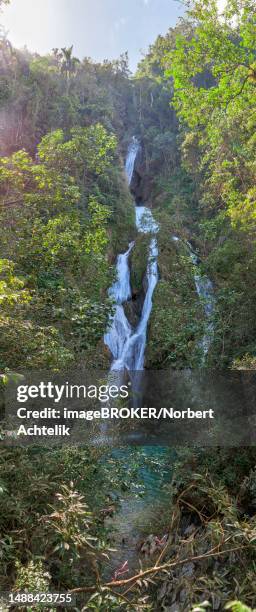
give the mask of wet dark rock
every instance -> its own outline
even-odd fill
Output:
[[[137,204],[143,203],[145,205],[150,202],[152,190],[152,181],[147,170],[143,148],[141,148],[138,154],[135,162],[134,171],[130,187],[131,192],[133,195]],[[151,176],[152,178],[152,171]]]
[[[132,300],[130,300],[123,305],[125,314],[129,322],[133,328],[136,328],[138,324],[140,319],[141,309],[142,308],[141,303],[141,301],[143,305],[143,299],[141,299],[139,294],[134,293],[133,296]]]

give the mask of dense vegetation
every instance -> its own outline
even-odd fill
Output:
[[[0,43],[1,74],[0,79],[0,239],[0,361],[4,381],[9,371],[48,369],[54,372],[73,367],[108,369],[110,358],[102,339],[113,306],[106,291],[113,281],[115,257],[135,235],[133,205],[123,173],[123,156],[132,135],[137,134],[142,144],[131,187],[135,197],[152,207],[159,224],[159,282],[156,288],[146,351],[146,368],[200,367],[203,359],[198,346],[204,332],[204,310],[195,290],[194,269],[186,244],[188,240],[199,257],[201,274],[207,274],[214,284],[215,306],[213,315],[214,337],[204,365],[215,368],[255,369],[256,357],[255,208],[256,12],[254,0],[229,0],[221,15],[216,0],[195,0],[189,4],[185,18],[164,36],[159,36],[139,65],[135,76],[130,75],[126,53],[116,61],[99,64],[87,58],[81,61],[74,57],[72,48],[55,49],[46,57],[15,49],[2,32]],[[168,503],[155,518],[154,534],[164,527],[171,535],[159,556],[148,559],[139,578],[118,576],[112,585],[104,577],[104,559],[111,542],[104,520],[106,506],[118,508],[118,497],[139,479],[138,468],[145,460],[142,451],[134,451],[129,467],[116,463],[105,449],[11,449],[1,448],[0,504],[1,508],[1,591],[15,588],[72,590],[81,588],[77,609],[114,610],[222,610],[227,605],[236,612],[246,612],[256,605],[255,578],[256,481],[254,448],[179,451]],[[131,279],[134,298],[140,297],[145,272],[148,237],[139,236],[131,258]],[[137,318],[140,298],[134,310],[128,316]],[[238,598],[247,604],[231,603]],[[172,456],[166,466],[171,470]]]
[[[161,131],[155,139],[149,127],[142,125],[145,132],[145,146],[154,177],[152,200],[163,216],[162,231],[166,233],[166,229],[192,241],[193,247],[200,252],[202,270],[213,280],[218,298],[215,316],[215,339],[208,358],[209,365],[220,368],[228,366],[247,367],[254,363],[255,311],[255,283],[254,278],[255,256],[254,242],[255,230],[255,10],[254,2],[230,2],[220,19],[216,2],[195,2],[185,21],[174,30],[170,30],[165,38],[160,36],[139,67],[139,75],[149,75],[152,82],[163,82],[164,91],[172,81],[171,99],[181,123],[175,130],[169,118],[167,125],[169,131]],[[179,319],[165,339],[168,344],[168,361],[173,362],[173,345],[182,342]],[[153,346],[158,335],[161,315],[156,310],[152,325]],[[163,284],[169,273],[166,264],[167,248],[159,262],[163,271]],[[183,328],[187,346],[195,331],[189,330],[186,324]],[[167,293],[172,300],[173,288],[164,290],[160,282],[158,290],[164,293],[163,308]],[[173,266],[172,257],[173,245],[169,244],[169,265]],[[157,153],[163,169],[155,172]],[[190,358],[185,352],[183,359],[184,366]],[[161,117],[161,106],[154,109]],[[162,145],[162,159],[158,146]],[[172,336],[174,327],[178,335]]]

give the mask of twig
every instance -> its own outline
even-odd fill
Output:
[[[103,584],[102,588],[122,587],[123,586],[130,585],[146,576],[160,572],[166,569],[171,569],[180,565],[209,558],[216,556],[226,555],[236,551],[240,551],[244,549],[249,547],[249,545],[239,546],[226,550],[217,552],[215,551],[216,547],[212,549],[207,553],[199,555],[193,556],[180,560],[173,561],[164,563],[164,564],[152,567],[129,578],[117,581],[113,581]],[[88,587],[77,587],[69,592],[74,593],[84,592],[88,591]],[[98,587],[89,587],[89,590],[95,589],[94,590]]]
[[[207,517],[202,514],[197,508],[188,502],[184,500],[182,500],[182,503],[186,505],[192,510],[196,513],[197,513],[200,519],[201,523],[205,524],[206,520],[207,522]]]
[[[182,560],[178,560],[174,562],[168,562],[162,565],[152,567],[139,574],[136,575],[130,578],[110,583],[107,583],[103,586],[123,586],[125,585],[141,579],[143,577],[152,573],[156,573],[165,569],[170,569],[187,563],[204,559],[216,556],[224,555],[240,550],[244,548],[248,548],[249,545],[241,547],[237,547],[224,551],[210,553],[206,553],[201,555],[196,556],[192,556]]]
[[[136,607],[136,611],[139,608],[144,609],[144,605],[142,604],[134,603],[131,601],[126,597],[125,598],[125,594],[121,594],[117,592],[112,589],[109,589],[109,591],[115,595],[115,596],[120,598],[124,601],[130,605],[128,606],[132,606]]]

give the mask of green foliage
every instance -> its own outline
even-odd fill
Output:
[[[130,79],[127,55],[116,61],[96,64],[87,58],[80,62],[73,55],[73,48],[54,49],[46,58],[13,49],[6,37],[0,40],[1,78],[2,156],[0,171],[1,226],[0,293],[0,353],[2,369],[45,368],[53,371],[82,363],[86,367],[109,363],[101,341],[112,306],[106,292],[114,277],[112,262],[134,236],[134,212],[122,171],[118,140],[124,150],[131,134],[138,133],[143,150],[138,171],[140,195],[157,210],[160,279],[155,292],[146,356],[148,367],[198,367],[201,362],[199,343],[204,331],[204,317],[195,291],[194,270],[185,245],[191,238],[202,259],[200,269],[214,281],[216,296],[214,319],[215,336],[207,363],[214,367],[255,368],[256,351],[255,216],[255,8],[251,0],[229,0],[221,17],[215,1],[194,0],[185,19],[165,36],[159,36],[139,66],[136,76]],[[129,465],[94,449],[26,450],[10,448],[1,450],[0,514],[1,562],[0,582],[2,591],[12,588],[69,589],[83,585],[94,591],[85,609],[107,610],[130,609],[129,600],[101,585],[101,573],[108,547],[108,539],[101,513],[117,491],[126,492],[132,484],[137,496],[144,495],[138,479],[145,463],[140,455],[129,454]],[[214,546],[223,556],[200,560],[190,583],[180,569],[160,574],[160,580],[171,582],[171,601],[162,601],[169,607],[186,582],[185,603],[195,611],[220,606],[236,611],[251,610],[238,602],[226,603],[233,597],[254,606],[255,589],[252,565],[255,561],[255,457],[252,449],[189,451],[181,459],[177,481],[172,488],[175,517],[171,556],[181,560],[194,554],[203,555]],[[141,234],[131,255],[133,294],[141,297],[149,238]],[[142,584],[136,587],[134,608],[151,609],[151,595],[141,596]],[[181,522],[196,524],[196,532],[187,539]],[[164,513],[154,524],[166,525]],[[176,232],[180,239],[178,246],[172,238]]]
[[[236,609],[236,605],[243,609],[243,603],[230,602],[232,595],[249,606],[253,606],[255,601],[254,573],[255,555],[255,515],[248,509],[252,508],[251,499],[245,490],[248,484],[247,473],[255,463],[255,449],[240,448],[238,454],[236,449],[202,449],[179,449],[172,485],[173,504],[172,509],[172,525],[170,547],[166,555],[169,559],[189,559],[188,563],[173,568],[168,576],[161,576],[158,594],[158,606],[168,607],[175,596],[179,605],[195,612],[216,608],[223,609]],[[182,602],[178,599],[182,591]],[[251,483],[256,475],[252,473]],[[232,471],[233,478],[229,479]]]
[[[203,334],[202,313],[198,305],[198,298],[196,294],[193,274],[194,270],[186,248],[180,243],[175,243],[172,238],[171,217],[159,213],[160,229],[158,236],[159,252],[159,262],[160,279],[156,288],[150,325],[147,353],[148,362],[151,366],[160,368],[164,363],[165,367],[170,366],[179,368],[188,366],[196,367],[200,362],[201,353],[198,343]]]
[[[228,0],[221,14],[218,3],[204,0],[190,2],[183,28],[178,31],[172,48],[167,43],[164,61],[167,76],[172,78],[174,87],[173,102],[182,124],[181,137],[182,164],[186,172],[191,175],[194,194],[187,211],[183,209],[180,226],[187,223],[188,215],[195,226],[196,238],[204,260],[204,269],[215,284],[217,303],[215,311],[215,340],[211,350],[212,365],[225,367],[234,359],[240,359],[242,353],[254,355],[254,311],[255,295],[254,291],[255,225],[255,111],[255,76],[254,72],[255,54],[255,5],[249,0],[238,1]]]
[[[134,605],[131,605],[122,599],[122,597],[117,594],[113,594],[107,589],[102,588],[99,593],[94,593],[90,598],[85,609],[90,610],[94,610],[97,612],[109,612],[121,610],[125,610],[127,612],[132,612],[134,609]]]
[[[129,456],[129,465],[127,465],[127,449],[120,449],[117,462],[116,457],[105,449],[68,447],[52,450],[33,447],[27,449],[15,448],[2,448],[0,454],[1,470],[0,493],[0,508],[1,512],[0,527],[1,555],[0,584],[3,591],[7,586],[37,591],[60,590],[66,591],[76,587],[87,586],[96,594],[90,601],[90,609],[102,600],[102,610],[117,609],[123,600],[109,588],[102,588],[102,576],[109,552],[112,552],[112,562],[115,558],[115,550],[109,551],[109,530],[104,524],[104,513],[110,502],[118,509],[119,497],[132,488],[136,491],[140,485],[141,471],[149,462],[140,449],[132,451]],[[160,461],[154,458],[152,469],[159,470]]]
[[[247,606],[243,605],[241,602],[237,601],[235,601],[228,603],[225,607],[225,609],[230,610],[233,612],[254,612],[252,609]]]
[[[107,260],[107,251],[109,244],[108,225],[112,212],[105,202],[115,180],[111,167],[115,158],[116,138],[98,124],[86,128],[77,128],[72,131],[70,140],[65,139],[62,129],[46,135],[39,145],[37,163],[23,150],[1,159],[1,237],[3,258],[1,268],[1,300],[5,310],[1,320],[2,334],[1,350],[4,367],[30,366],[41,367],[45,365],[58,368],[69,363],[82,351],[91,350],[102,337],[111,308],[106,291],[111,282],[111,273]],[[13,358],[18,345],[22,346],[20,357]],[[115,189],[120,195],[120,186]],[[40,360],[38,351],[40,341]]]
[[[255,95],[254,85],[255,81],[254,67],[255,59],[255,8],[251,0],[228,0],[222,15],[219,14],[218,4],[215,0],[210,3],[206,0],[195,0],[191,9],[188,13],[192,36],[177,35],[175,42],[175,49],[165,58],[171,65],[169,74],[174,77],[175,100],[182,115],[190,127],[207,126],[215,109],[225,109],[231,103],[232,111],[248,104],[248,100]]]
[[[27,303],[31,300],[31,296],[28,291],[24,290],[24,280],[14,275],[14,264],[10,260],[4,259],[0,259],[0,302],[2,307],[7,306],[12,306],[15,304],[22,304]]]
[[[16,563],[16,570],[17,574],[15,584],[15,589],[19,589],[22,591],[29,590],[32,592],[47,592],[49,588],[49,584],[50,574],[44,569],[42,561],[35,561],[33,560],[28,562],[27,566],[22,565],[18,560]]]
[[[53,49],[51,55],[42,57],[28,52],[14,50],[8,40],[3,36],[0,51],[3,68],[1,78],[1,104],[5,127],[1,135],[1,146],[4,154],[9,154],[19,148],[24,148],[34,154],[36,145],[46,133],[62,128],[66,132],[72,128],[87,127],[99,123],[109,130],[122,133],[128,117],[132,120],[133,110],[133,102],[132,89],[129,80],[128,59],[125,54],[113,62],[106,61],[102,64],[98,64],[86,57],[81,63],[73,55],[73,48]]]
[[[254,612],[252,609],[247,606],[243,605],[240,601],[234,601],[229,603],[225,605],[225,610],[230,610],[233,612]],[[201,605],[193,607],[192,612],[203,612],[212,606],[211,605],[210,603],[206,601],[201,604]]]
[[[97,462],[98,458],[97,453],[93,451],[73,449],[66,449],[47,451],[32,448],[27,451],[21,449],[1,450],[1,486],[0,504],[5,510],[2,515],[0,528],[2,545],[4,553],[2,560],[1,577],[1,584],[6,583],[8,574],[10,580],[24,580],[27,576],[41,567],[40,557],[49,559],[48,565],[54,565],[54,559],[60,555],[59,545],[63,553],[69,551],[69,555],[76,554],[72,542],[72,536],[79,538],[79,532],[73,530],[73,520],[76,526],[81,523],[84,508],[81,504],[79,496],[70,485],[70,481],[73,477],[78,491],[89,494],[93,479],[102,477],[100,468]],[[100,494],[102,503],[104,503],[104,494],[102,484]],[[49,549],[49,539],[45,537],[48,531],[51,535],[51,545]],[[65,548],[65,544],[72,544],[72,550]],[[51,547],[54,542],[57,547],[55,553]],[[59,469],[60,463],[62,467],[62,475]],[[82,470],[83,480],[79,477]]]
[[[148,255],[149,243],[149,237],[145,234],[141,234],[136,238],[136,242],[131,255],[131,283],[132,289],[135,295],[139,294],[143,289],[143,282],[146,270],[146,264]]]
[[[218,3],[215,1],[210,4],[207,0],[199,0],[194,3],[188,14],[190,29],[190,34],[176,36],[175,49],[166,53],[167,75],[172,75],[174,83],[174,103],[180,116],[197,135],[202,154],[201,165],[207,175],[205,185],[208,194],[217,199],[219,206],[226,206],[233,224],[243,226],[247,230],[255,227],[255,191],[254,187],[255,175],[254,159],[255,155],[255,115],[254,111],[256,98],[255,49],[256,16],[254,4],[249,0],[245,0],[241,3],[231,0],[227,2],[222,15],[219,14]],[[207,201],[204,194],[202,201]]]

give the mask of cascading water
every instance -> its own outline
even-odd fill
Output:
[[[207,321],[206,325],[206,329],[203,337],[200,342],[200,346],[203,352],[203,362],[208,352],[213,338],[213,333],[214,329],[212,320],[212,316],[214,311],[214,307],[215,301],[214,296],[213,285],[210,279],[205,275],[195,272],[194,277],[195,285],[198,296],[203,306]],[[194,252],[190,243],[187,240],[186,244],[189,250],[189,253],[192,263],[198,268],[200,262],[198,256]],[[175,235],[171,238],[176,242],[181,239]]]
[[[113,298],[116,303],[114,313],[110,320],[110,324],[109,328],[105,334],[104,339],[105,344],[109,347],[114,359],[118,359],[122,353],[125,343],[132,333],[132,329],[126,317],[122,304],[131,297],[129,262],[129,255],[134,245],[133,241],[126,252],[118,256],[116,269],[117,273],[117,279],[109,290],[109,295]]]
[[[207,320],[206,329],[205,333],[200,343],[203,351],[203,356],[206,357],[210,347],[213,337],[213,333],[214,329],[212,320],[212,316],[214,311],[214,303],[215,303],[213,291],[213,285],[209,278],[205,275],[194,273],[194,279],[197,293],[202,303]],[[199,263],[198,257],[193,251],[191,246],[189,242],[187,242],[187,247],[188,245],[191,260],[194,265],[198,267]]]
[[[157,262],[158,252],[157,241],[154,236],[150,242],[146,276],[147,280],[147,291],[145,297],[140,321],[135,331],[128,337],[119,360],[113,364],[112,369],[121,369],[126,368],[130,371],[143,370],[145,349],[146,345],[147,327],[152,307],[152,299],[155,287],[158,281],[158,275]],[[136,207],[136,225],[139,232],[148,233],[157,233],[158,227],[153,218],[151,211],[144,206]]]
[[[128,182],[129,186],[130,185],[133,175],[135,162],[140,146],[139,142],[138,141],[135,136],[134,136],[129,146],[125,164],[125,170]]]
[[[117,259],[116,272],[117,270],[117,280],[112,286],[109,291],[109,295],[115,299],[116,303],[121,304],[126,301],[131,297],[130,277],[129,266],[128,262],[130,253],[134,245],[134,242],[130,242],[128,250],[124,254],[120,254]]]
[[[143,370],[148,320],[151,314],[153,293],[158,280],[157,262],[158,252],[157,241],[155,235],[150,240],[149,253],[147,267],[147,290],[142,310],[141,318],[136,329],[132,330],[131,326],[125,315],[123,305],[131,296],[129,264],[129,255],[135,243],[131,243],[126,253],[119,255],[117,261],[117,279],[109,291],[109,295],[113,297],[116,303],[114,315],[111,318],[109,327],[104,337],[105,344],[108,346],[114,359],[111,368],[112,371],[120,371],[125,369],[129,371]],[[155,221],[150,210],[144,206],[136,206],[135,210],[136,214],[136,226],[138,231],[145,233],[156,234],[158,230],[158,226]],[[125,167],[129,185],[132,179],[136,159],[140,146],[135,137],[129,147]]]

